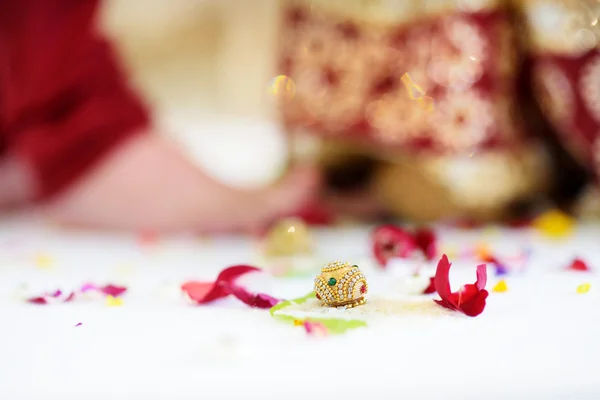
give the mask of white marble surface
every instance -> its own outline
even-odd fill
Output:
[[[485,313],[473,319],[456,314],[435,315],[427,313],[392,317],[371,326],[334,337],[308,337],[303,330],[273,321],[267,311],[248,309],[233,301],[202,307],[192,307],[180,298],[176,286],[188,278],[209,279],[227,265],[256,261],[253,243],[242,238],[223,238],[207,241],[191,238],[174,238],[160,242],[154,247],[141,247],[134,237],[62,232],[21,217],[0,220],[0,399],[12,400],[57,399],[319,399],[324,398],[429,399],[600,399],[598,364],[600,357],[600,280],[597,273],[564,272],[562,268],[577,254],[600,270],[600,226],[583,226],[569,240],[554,242],[539,238],[535,234],[485,231],[467,233],[445,230],[441,234],[444,245],[463,246],[484,240],[504,252],[531,245],[535,252],[525,273],[507,276],[508,293],[491,293]],[[103,301],[36,306],[25,303],[17,296],[26,284],[30,292],[77,286],[86,281],[120,283],[130,287],[121,307],[107,307]],[[366,228],[317,231],[320,258],[358,260],[368,269],[369,253]],[[263,288],[278,296],[298,297],[310,290],[312,278],[296,280],[276,280]],[[401,265],[386,274],[370,271],[371,292],[387,290],[399,282]],[[475,263],[455,262],[452,271],[453,286],[475,281]],[[54,266],[40,269],[33,260],[42,253],[53,259]],[[575,294],[577,285],[591,282],[592,290],[584,295]],[[498,281],[490,269],[489,289]]]

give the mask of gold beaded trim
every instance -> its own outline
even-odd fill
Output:
[[[350,267],[350,264],[347,262],[337,261],[335,261],[330,263],[326,266],[322,268],[322,272],[330,272],[346,267]]]

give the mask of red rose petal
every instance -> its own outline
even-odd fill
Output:
[[[127,291],[127,288],[117,286],[110,284],[100,288],[100,291],[105,295],[114,297],[118,297]]]
[[[417,248],[417,244],[411,234],[399,227],[392,225],[385,225],[376,228],[372,235],[373,254],[381,266],[386,266],[389,260],[393,258],[409,258]]]
[[[235,280],[248,273],[262,271],[258,268],[245,265],[238,265],[227,268],[220,273],[214,283],[200,282],[188,282],[183,284],[181,288],[192,300],[198,304],[206,304],[229,295],[233,295],[244,303],[253,307],[262,308],[269,308],[278,303],[279,300],[262,293],[255,294],[250,292],[242,286],[235,284]]]
[[[184,283],[181,287],[182,291],[186,293],[190,299],[197,302],[201,302],[206,296],[208,292],[210,292],[215,284],[214,282],[203,282],[191,281]],[[224,297],[228,294],[226,294],[222,297]]]
[[[36,298],[31,298],[26,301],[33,304],[43,305],[48,304],[48,302],[45,297],[34,297]]]
[[[426,228],[421,228],[416,231],[413,236],[417,246],[421,249],[425,256],[427,260],[431,260],[437,257],[437,251],[436,236],[433,230]]]
[[[434,281],[436,288],[441,300],[433,300],[439,305],[448,309],[461,312],[472,317],[479,315],[484,310],[488,293],[485,289],[487,281],[487,270],[485,264],[477,266],[477,280],[475,284],[468,284],[464,286],[457,292],[452,292],[449,281],[449,272],[451,265],[446,255],[443,255],[438,264]]]
[[[444,254],[438,263],[438,264],[434,278],[434,282],[436,290],[442,299],[442,300],[450,298],[452,294],[450,285],[449,280],[449,271],[451,265],[446,255]]]
[[[63,293],[61,290],[57,290],[51,293],[47,293],[41,296],[37,296],[32,298],[27,299],[26,301],[33,304],[44,305],[48,304],[52,302],[69,302],[75,299],[75,295],[74,291],[70,293],[63,299],[60,298],[63,297]]]
[[[250,306],[256,308],[270,308],[274,306],[280,302],[280,300],[266,294],[260,293],[254,294],[239,286],[231,286],[231,294],[233,295],[241,301]]]
[[[485,264],[482,264],[477,266],[476,275],[477,276],[476,287],[479,290],[484,290],[487,282],[487,269]]]
[[[474,317],[482,313],[485,307],[488,294],[487,290],[484,289],[476,292],[469,300],[462,303],[460,310],[467,316]]]
[[[591,269],[587,264],[586,262],[579,258],[575,258],[568,267],[567,269],[569,270],[576,271],[582,271],[587,272],[591,271]]]
[[[435,283],[435,279],[434,277],[430,277],[430,282],[427,288],[425,290],[424,288],[423,294],[431,294],[436,293]]]

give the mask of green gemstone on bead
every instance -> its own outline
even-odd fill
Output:
[[[337,282],[335,278],[331,277],[328,281],[328,285],[330,286],[334,286]]]

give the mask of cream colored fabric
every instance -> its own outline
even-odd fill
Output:
[[[174,110],[197,114],[209,113],[228,114],[246,117],[263,117],[269,114],[270,107],[268,89],[272,77],[275,58],[274,49],[277,25],[277,0],[246,1],[242,0],[149,0],[142,2],[135,0],[106,0],[103,11],[103,23],[105,31],[115,40],[131,72],[134,81],[154,107],[159,118]]]

